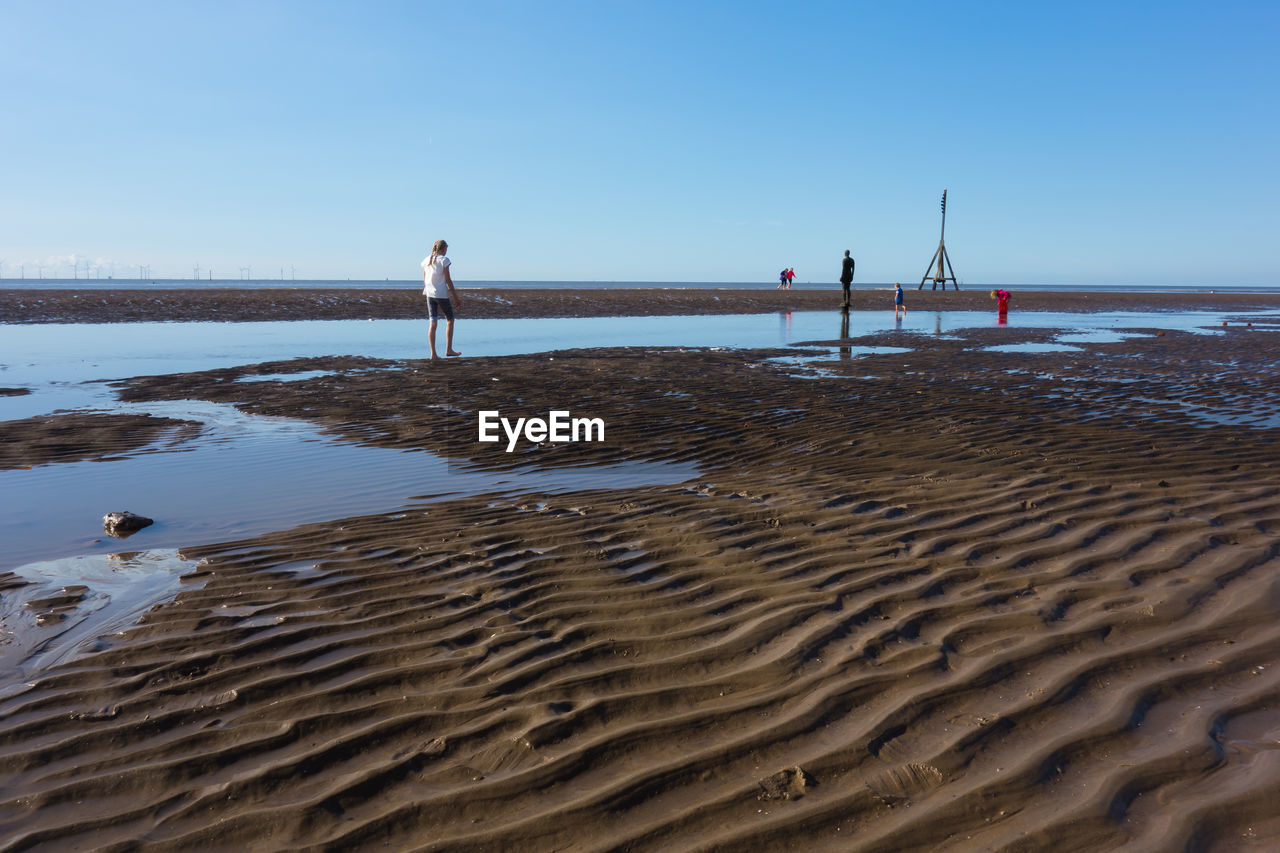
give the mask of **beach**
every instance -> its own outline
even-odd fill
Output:
[[[84,323],[190,321],[244,322],[277,320],[424,319],[427,310],[419,289],[252,288],[75,290],[0,289],[0,323]],[[461,317],[476,319],[677,315],[702,315],[839,309],[842,295],[837,284],[827,288],[698,290],[674,288],[548,289],[485,287],[462,289]],[[1062,311],[1244,309],[1274,307],[1278,297],[1267,293],[1216,293],[1209,289],[1184,292],[1016,291],[1014,311]],[[940,290],[904,283],[908,310],[989,310],[995,306],[988,289]],[[856,287],[851,291],[851,310],[876,310],[892,304],[892,284],[876,288]]]
[[[432,362],[344,354],[120,378],[111,386],[122,403],[141,406],[191,400],[304,423],[338,443],[442,457],[461,470],[612,470],[658,462],[695,471],[678,482],[571,490],[499,490],[335,517],[250,537],[184,543],[182,586],[125,627],[85,639],[49,666],[31,667],[32,652],[94,603],[75,583],[39,590],[18,572],[0,572],[8,672],[0,681],[0,846],[6,849],[827,850],[1270,850],[1280,838],[1280,406],[1280,294],[1014,292],[1010,322],[910,336],[891,329],[837,338],[839,287],[819,291],[464,290],[456,341],[467,352],[467,320],[831,311],[831,333],[816,340],[754,348],[601,346]],[[416,291],[0,291],[0,324],[424,318]],[[180,453],[200,424],[140,413],[71,411],[1,422],[3,468],[56,466],[156,449]],[[530,418],[561,410],[603,422],[603,441],[477,441],[477,415],[486,411]],[[1095,313],[1151,312],[1142,325],[1069,343],[1055,330],[1018,325],[1020,312]],[[907,289],[911,312],[995,311],[987,292]],[[1222,311],[1213,328],[1170,328],[1159,313]],[[854,290],[854,310],[891,310],[892,290]],[[145,547],[146,530],[119,547]]]

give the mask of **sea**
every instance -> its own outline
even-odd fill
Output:
[[[0,289],[215,289],[234,288],[255,289],[278,288],[323,289],[406,289],[421,287],[421,280],[361,279],[320,280],[286,279],[151,279],[105,278],[67,279],[43,278],[0,278]],[[1280,281],[1269,285],[1195,284],[1163,284],[989,283],[959,283],[962,290],[984,291],[996,287],[1027,291],[1176,293],[1210,292],[1225,293],[1280,293]],[[496,288],[569,290],[580,289],[638,289],[645,288],[710,290],[727,289],[771,290],[777,288],[777,282],[703,282],[609,281],[459,281],[455,284],[464,289]],[[796,289],[837,288],[838,282],[796,282]],[[893,287],[892,281],[871,283],[855,283],[854,290],[873,290]],[[905,288],[914,289],[914,283],[903,282]]]

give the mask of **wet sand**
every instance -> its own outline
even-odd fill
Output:
[[[91,323],[157,321],[243,321],[425,318],[427,305],[418,289],[275,289],[127,290],[48,290],[0,289],[0,323]],[[789,310],[838,310],[842,299],[838,285],[832,287],[777,290],[596,289],[553,290],[488,288],[463,290],[459,318],[509,318],[684,315],[774,312]],[[1274,308],[1280,306],[1280,294],[1150,293],[1112,293],[1053,291],[1014,291],[1013,310],[1092,311],[1129,311]],[[995,305],[987,290],[918,291],[906,284],[908,310],[990,310]],[[851,296],[852,310],[891,309],[892,287],[875,289],[855,288]]]
[[[1273,850],[1280,839],[1280,334],[1233,324],[1216,336],[1178,332],[1083,345],[1080,352],[999,353],[986,345],[1047,341],[1049,332],[1014,328],[907,338],[912,352],[842,359],[838,345],[903,345],[890,333],[835,343],[831,359],[807,365],[772,359],[799,351],[656,351],[621,348],[461,360],[438,364],[335,357],[135,380],[120,386],[125,400],[194,398],[231,402],[248,412],[304,418],[352,441],[429,450],[493,467],[583,465],[628,460],[694,461],[703,473],[680,485],[554,495],[487,495],[184,550],[205,560],[186,591],[143,617],[142,624],[29,681],[0,685],[0,844],[17,848],[603,850],[1109,850],[1135,842],[1141,849]],[[476,411],[543,417],[550,407],[605,419],[603,444],[527,445],[511,454],[476,442]],[[324,375],[291,382],[232,382],[247,373],[327,369]]]
[[[199,432],[199,424],[170,418],[123,414],[64,413],[0,422],[0,469],[93,459],[106,460],[117,454],[134,451],[162,440],[178,444]]]

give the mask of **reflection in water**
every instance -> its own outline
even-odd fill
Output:
[[[31,394],[0,398],[0,421],[44,415],[57,409],[110,405],[115,395],[101,386],[80,383],[145,375],[170,374],[305,357],[348,355],[390,359],[423,358],[424,323],[419,320],[339,320],[230,323],[138,323],[122,324],[4,324],[0,340],[0,367],[6,387],[29,387]],[[767,314],[680,316],[468,320],[466,331],[468,357],[537,353],[566,348],[632,346],[665,347],[715,346],[752,347],[830,338],[830,314],[826,311],[795,311],[782,314],[777,328]],[[1193,312],[1118,312],[1089,314],[1046,312],[1020,312],[1018,327],[1102,331],[1130,328],[1153,328],[1220,335],[1222,321],[1233,317],[1274,324],[1277,312]],[[913,312],[891,326],[883,310],[850,311],[850,330],[854,337],[892,329],[928,331],[930,311]],[[990,325],[990,311],[934,311],[934,333]]]
[[[533,465],[508,468],[443,457],[425,450],[410,451],[354,444],[324,434],[319,426],[301,421],[246,415],[225,404],[177,402],[121,406],[132,413],[179,414],[203,423],[202,433],[167,452],[123,454],[106,463],[89,460],[0,471],[0,571],[38,560],[118,551],[122,544],[103,535],[103,512],[128,508],[155,518],[155,523],[129,540],[129,545],[155,549],[250,537],[304,523],[394,510],[410,504],[484,493],[566,492],[595,488],[623,488],[680,482],[698,475],[690,463],[634,462],[612,466],[554,467]]]
[[[847,341],[849,334],[849,315],[847,310],[841,312],[841,324],[839,337],[843,341]],[[852,350],[850,346],[846,345],[841,345],[839,352],[839,358],[844,360],[852,358]]]
[[[181,558],[176,549],[153,549],[133,552],[77,556],[25,564],[14,570],[27,584],[7,592],[0,604],[0,620],[6,627],[8,636],[0,651],[0,697],[16,692],[31,674],[78,657],[84,652],[103,647],[111,641],[98,639],[134,625],[140,615],[158,603],[172,598],[183,584],[181,576],[197,568],[197,562]]]
[[[1006,326],[1008,322],[1007,315],[1003,314],[998,315],[997,326]]]

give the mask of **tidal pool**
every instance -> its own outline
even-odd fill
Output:
[[[240,414],[230,407],[196,402],[121,405],[105,382],[140,375],[176,373],[311,356],[350,355],[395,359],[424,356],[426,323],[419,320],[4,325],[0,334],[0,385],[32,389],[29,395],[0,398],[0,421],[64,410],[149,413],[198,421],[205,426],[201,436],[171,449],[156,447],[109,461],[63,463],[0,473],[0,567],[11,568],[38,560],[115,552],[128,548],[170,548],[256,535],[310,521],[393,510],[427,494],[437,499],[479,494],[571,490],[680,482],[698,475],[695,466],[641,463],[601,468],[528,469],[494,472],[452,463],[425,451],[410,452],[360,446],[329,437],[305,423]],[[931,336],[954,336],[963,329],[998,325],[991,312],[913,312],[897,320],[888,311],[792,312],[706,316],[459,320],[456,344],[469,356],[496,356],[585,347],[778,347],[882,332],[901,333],[902,348],[926,347]],[[1125,329],[1167,329],[1217,335],[1224,319],[1275,323],[1276,312],[1076,313],[1013,313],[1006,328],[1059,328],[1067,335],[1109,335]],[[126,509],[158,519],[127,545],[102,534],[101,517],[105,512]],[[814,348],[815,358],[840,358],[839,349]],[[870,357],[891,357],[892,347],[867,350]]]
[[[32,395],[0,398],[0,421],[66,408],[93,405],[111,398],[102,388],[81,383],[146,375],[188,372],[304,357],[350,355],[390,359],[421,358],[426,355],[426,322],[421,320],[344,320],[322,321],[4,325],[0,334],[0,385],[32,388]],[[902,332],[907,347],[923,343],[919,336],[951,334],[966,328],[997,326],[996,316],[988,312],[913,312],[895,321],[891,311],[849,312],[847,325],[839,312],[806,312],[696,316],[458,320],[456,344],[466,356],[497,356],[576,348],[621,346],[753,348],[787,346],[806,341],[826,341],[881,332]],[[1074,334],[1149,328],[1216,334],[1225,319],[1246,316],[1259,322],[1277,318],[1275,312],[1232,313],[1220,312],[1122,312],[1089,314],[1045,312],[1013,313],[1006,328],[1059,328]]]

